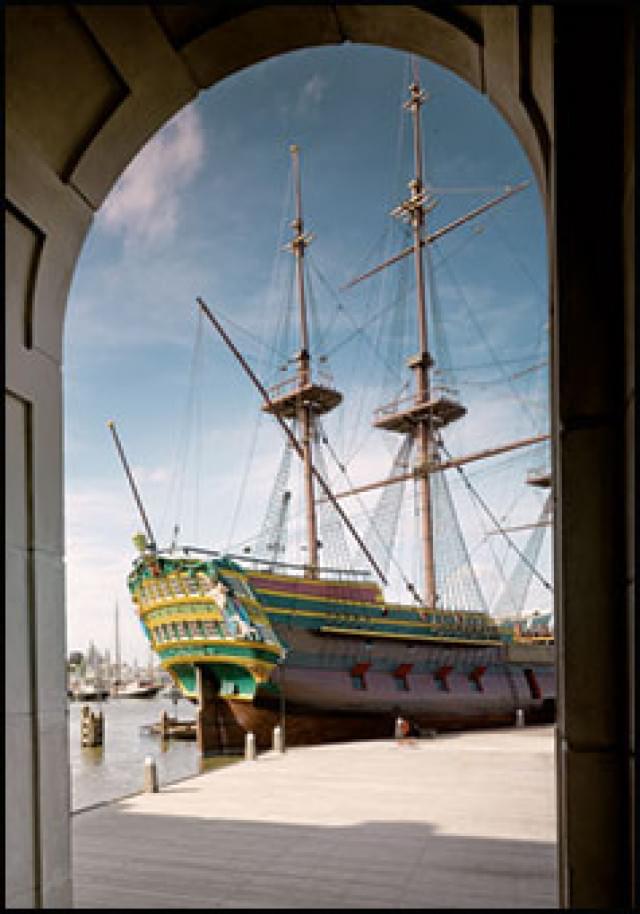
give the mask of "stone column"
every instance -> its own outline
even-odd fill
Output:
[[[559,675],[558,770],[560,904],[565,907],[632,907],[632,810],[636,801],[632,779],[634,739],[632,720],[633,659],[632,646],[633,591],[627,576],[632,573],[633,489],[629,465],[634,404],[629,400],[634,348],[624,341],[633,336],[622,268],[632,223],[623,221],[625,140],[632,123],[623,103],[633,83],[633,68],[624,52],[631,24],[621,7],[584,7],[579,10],[556,6],[555,11],[555,208],[556,230],[553,421],[557,437],[555,451],[556,598]]]

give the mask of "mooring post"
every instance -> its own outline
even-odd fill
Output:
[[[158,792],[158,783],[157,768],[155,758],[152,756],[146,756],[144,762],[144,784],[143,788],[145,792]]]
[[[161,713],[160,720],[160,735],[163,740],[166,740],[168,735],[168,716],[167,711],[163,709]]]
[[[277,725],[273,730],[273,750],[280,753],[284,752],[284,744],[283,735],[281,727]]]
[[[255,739],[255,735],[251,732],[247,732],[245,738],[245,760],[255,760],[256,756]]]

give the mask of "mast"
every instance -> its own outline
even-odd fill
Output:
[[[426,296],[422,244],[422,237],[425,218],[422,165],[420,110],[425,97],[416,78],[410,87],[411,97],[405,105],[412,113],[414,144],[414,157],[415,177],[410,183],[411,197],[405,206],[410,214],[413,231],[413,238],[419,343],[419,354],[409,364],[414,369],[416,390],[415,399],[416,405],[420,405],[430,400],[430,378],[429,371],[432,361],[428,351],[428,336],[426,312]],[[418,482],[421,524],[421,539],[424,576],[424,595],[427,606],[435,607],[436,593],[433,538],[433,524],[430,481],[427,473],[421,472]],[[432,418],[430,412],[418,416],[416,434],[418,449],[418,467],[429,467],[432,455]]]
[[[303,223],[299,158],[299,150],[297,144],[290,147],[295,186],[296,215],[292,223],[294,234],[290,246],[295,258],[298,295],[301,349],[297,356],[298,366],[298,382],[300,390],[310,383],[310,361],[304,278],[304,256],[305,248],[310,242],[310,236],[305,236]],[[309,576],[316,577],[318,563],[318,547],[317,520],[312,469],[312,446],[314,426],[314,420],[311,403],[302,397],[299,404],[298,416],[301,432],[303,453],[304,481]]]
[[[280,420],[297,420],[301,430],[301,445],[296,442],[296,450],[300,448],[304,471],[304,493],[306,521],[307,560],[305,564],[305,574],[309,577],[317,577],[319,572],[318,541],[318,529],[314,483],[317,479],[313,464],[313,442],[317,417],[334,409],[342,401],[342,395],[332,387],[316,383],[312,376],[304,276],[304,252],[313,237],[309,234],[305,234],[303,221],[299,156],[299,147],[293,144],[290,148],[295,186],[295,217],[291,224],[294,234],[287,247],[295,256],[299,313],[300,349],[296,357],[297,365],[296,376],[270,388],[262,409],[274,415]]]
[[[155,539],[134,480],[133,476],[128,464],[123,448],[116,430],[115,424],[112,420],[108,420],[107,425],[112,434],[115,444],[138,508],[143,523],[145,528],[147,539],[147,546],[151,551],[156,552],[157,548]]]
[[[438,202],[424,186],[420,110],[427,97],[420,87],[417,68],[414,64],[414,76],[409,88],[410,96],[403,106],[412,113],[414,166],[414,176],[409,183],[410,197],[398,205],[390,214],[410,223],[413,235],[412,244],[372,269],[346,283],[342,288],[349,288],[409,256],[413,255],[416,281],[416,303],[419,352],[407,362],[414,373],[414,393],[411,404],[397,400],[377,410],[374,419],[374,427],[412,436],[417,443],[418,458],[413,472],[342,493],[338,497],[402,481],[410,476],[417,479],[419,491],[424,602],[427,607],[434,607],[437,601],[434,550],[433,517],[430,478],[432,473],[491,453],[472,455],[459,461],[451,460],[443,464],[440,458],[440,429],[463,417],[467,411],[464,406],[432,387],[430,371],[434,363],[428,348],[427,297],[422,249],[438,239],[527,187],[529,182],[506,188],[502,194],[431,233],[427,232],[426,217]],[[504,446],[496,451],[524,445],[523,441]]]
[[[212,312],[202,298],[198,296],[197,301],[200,308],[216,329],[260,393],[264,401],[263,410],[274,415],[284,432],[291,445],[302,460],[303,448],[285,421],[285,416],[292,417],[290,400],[297,399],[298,393],[283,396],[276,400],[272,399],[268,391],[262,384]],[[387,585],[387,579],[355,528],[333,495],[327,483],[312,464],[311,470],[315,479],[353,537],[383,584]],[[316,411],[327,411],[341,401],[341,395],[330,388],[326,388],[319,385],[309,384],[303,395],[315,397]],[[308,573],[307,565],[304,573]]]

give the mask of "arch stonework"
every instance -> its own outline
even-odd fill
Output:
[[[634,445],[634,216],[635,15],[631,7],[572,9],[430,3],[414,6],[221,4],[163,6],[15,5],[6,7],[6,459],[6,903],[8,907],[68,906],[71,901],[69,787],[65,666],[62,347],[66,301],[77,258],[94,215],[122,171],[148,139],[199,92],[241,68],[295,48],[352,41],[416,52],[450,69],[489,97],[513,128],[531,162],[547,212],[553,364],[552,404],[556,553],[556,620],[559,668],[559,717],[557,731],[559,901],[564,906],[631,906],[635,897],[633,867],[636,844],[633,615],[635,606]],[[590,62],[594,46],[598,49],[598,84],[608,94],[594,119]]]

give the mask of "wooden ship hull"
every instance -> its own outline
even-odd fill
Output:
[[[246,732],[254,733],[258,750],[272,746],[274,726],[284,727],[287,746],[393,737],[396,716],[406,717],[422,731],[445,731],[515,724],[518,708],[529,722],[553,721],[555,706],[555,682],[552,645],[516,643],[486,613],[418,612],[415,607],[384,603],[378,584],[248,571],[229,558],[208,560],[142,555],[128,580],[140,619],[160,662],[186,697],[198,702],[198,742],[203,753],[242,751]],[[235,626],[245,619],[242,634]]]

